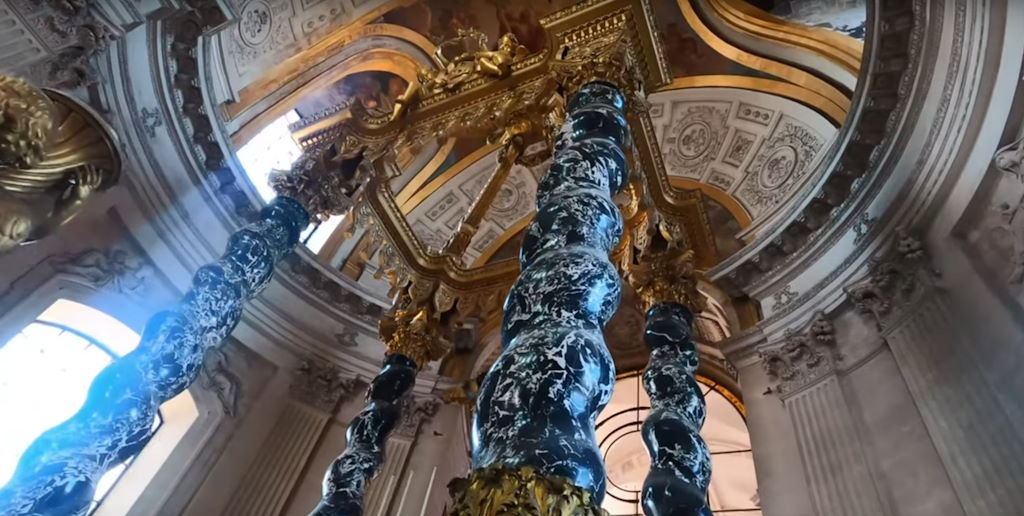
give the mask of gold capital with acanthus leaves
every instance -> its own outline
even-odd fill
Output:
[[[428,363],[441,358],[451,349],[450,342],[445,336],[440,320],[431,316],[428,308],[414,308],[398,309],[392,314],[379,321],[379,331],[381,339],[385,342],[388,355],[399,354],[407,357],[415,362],[420,369]]]
[[[545,475],[530,466],[516,468],[505,466],[492,466],[473,471],[468,478],[454,478],[448,485],[454,504],[446,516],[502,516],[511,514],[533,516],[608,516],[607,512],[599,507],[591,493],[573,484],[566,478]]]
[[[702,295],[698,290],[693,251],[670,247],[664,251],[647,253],[638,258],[637,263],[631,265],[624,275],[627,282],[635,290],[640,307],[645,312],[657,303],[664,302],[673,302],[683,304],[696,313],[704,309],[706,304]]]

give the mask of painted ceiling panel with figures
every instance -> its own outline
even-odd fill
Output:
[[[861,40],[864,40],[867,13],[865,0],[789,0],[759,1],[747,0],[756,6],[769,11],[774,15],[787,20],[810,26],[830,29]]]

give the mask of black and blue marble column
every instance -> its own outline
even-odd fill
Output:
[[[642,435],[651,458],[652,466],[642,488],[642,505],[646,516],[710,516],[711,512],[706,505],[706,496],[711,477],[711,467],[709,450],[699,433],[705,419],[705,402],[694,375],[698,367],[698,353],[691,339],[693,315],[686,306],[673,302],[660,302],[648,310],[644,338],[651,352],[649,364],[643,375],[643,383],[651,402],[651,410],[642,427]]]
[[[391,354],[386,357],[384,368],[372,381],[367,396],[368,404],[353,420],[348,427],[346,437],[346,447],[343,453],[333,461],[323,482],[323,495],[320,502],[311,514],[317,516],[358,516],[362,514],[365,493],[367,485],[383,462],[383,453],[386,440],[401,418],[400,400],[410,392],[415,382],[418,370],[416,362],[402,354]]]
[[[261,211],[259,220],[234,234],[230,239],[225,254],[215,263],[200,268],[194,276],[192,287],[175,309],[158,313],[150,319],[136,349],[103,369],[92,383],[82,408],[68,420],[42,434],[24,453],[12,478],[0,491],[0,515],[83,515],[91,504],[96,482],[109,469],[135,455],[148,443],[153,434],[153,422],[159,406],[188,387],[200,372],[205,352],[228,336],[240,320],[243,302],[259,293],[269,282],[276,262],[296,245],[301,231],[308,223],[309,215],[298,202],[287,198],[277,198]]]
[[[527,228],[521,251],[522,272],[506,300],[502,325],[503,351],[484,381],[478,400],[473,439],[474,473],[490,468],[529,468],[546,478],[562,477],[589,494],[597,504],[604,496],[606,474],[593,431],[596,417],[609,400],[615,378],[614,364],[602,337],[602,328],[619,304],[621,279],[607,256],[622,234],[622,218],[611,198],[625,183],[627,172],[624,149],[629,143],[629,129],[623,114],[626,99],[614,85],[594,81],[584,86],[569,102],[567,117],[556,142],[552,165],[538,187],[536,216]]]
[[[366,487],[384,461],[384,447],[386,440],[401,418],[401,401],[413,388],[419,369],[429,362],[443,357],[450,347],[439,318],[429,316],[431,311],[425,308],[416,311],[406,307],[393,310],[391,315],[380,322],[380,336],[388,348],[383,369],[372,381],[367,394],[368,405],[353,419],[347,430],[345,451],[331,463],[323,482],[321,501],[311,514],[317,516],[358,516],[362,514]],[[410,302],[407,297],[402,301],[405,305]]]

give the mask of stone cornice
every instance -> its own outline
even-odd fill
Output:
[[[985,126],[985,120],[995,117],[998,110],[979,109],[979,98],[1008,99],[1005,90],[1009,81],[996,82],[995,77],[1003,72],[1001,55],[984,49],[999,46],[1013,35],[991,29],[998,8],[958,0],[940,5],[931,2],[927,7],[928,30],[924,53],[927,73],[918,78],[918,92],[906,109],[920,114],[918,120],[929,120],[929,124],[904,125],[894,137],[892,148],[880,159],[877,174],[866,179],[860,199],[839,215],[839,223],[802,251],[799,267],[777,277],[754,295],[762,300],[785,288],[795,295],[765,308],[767,316],[759,327],[772,334],[807,318],[811,310],[832,308],[845,300],[842,288],[869,272],[871,257],[894,245],[897,228],[917,228],[920,234],[926,234],[939,207],[952,193],[953,186],[969,188],[970,181],[959,181],[961,174],[977,174],[976,170],[964,171],[963,165],[974,152],[978,136]],[[960,198],[971,195],[968,190],[955,194]],[[1005,118],[1005,110],[997,115]]]
[[[921,90],[916,83],[927,83],[927,72],[922,75],[924,35],[930,21],[925,4],[919,0],[912,4],[894,4],[898,7],[884,12],[879,6],[881,2],[869,2],[869,19],[873,24],[865,49],[865,56],[850,114],[835,143],[821,163],[829,171],[819,177],[816,185],[803,191],[802,197],[791,200],[790,208],[775,228],[765,231],[759,239],[711,271],[710,277],[735,294],[742,293],[758,297],[788,276],[805,268],[808,261],[814,262],[826,241],[825,250],[845,234],[854,220],[850,217],[864,201],[870,199],[868,186],[886,175],[880,161],[899,136],[901,127],[912,126],[917,112],[913,107],[920,102]]]

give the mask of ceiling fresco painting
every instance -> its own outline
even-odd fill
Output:
[[[867,17],[865,0],[775,0],[773,6],[767,9],[772,14],[786,20],[810,26],[832,30],[860,40],[864,40]],[[757,7],[765,8],[764,4]],[[756,5],[758,2],[749,2]]]
[[[673,77],[683,77],[697,75],[760,75],[759,73],[728,59],[713,49],[698,35],[686,20],[676,0],[654,0],[652,3],[655,11],[658,31]]]
[[[346,76],[324,89],[305,96],[297,102],[294,109],[303,118],[309,117],[321,112],[350,106],[354,101],[359,101],[368,112],[377,116],[388,114],[394,109],[395,101],[407,88],[408,82],[395,74],[383,71],[374,70],[354,73]]]

